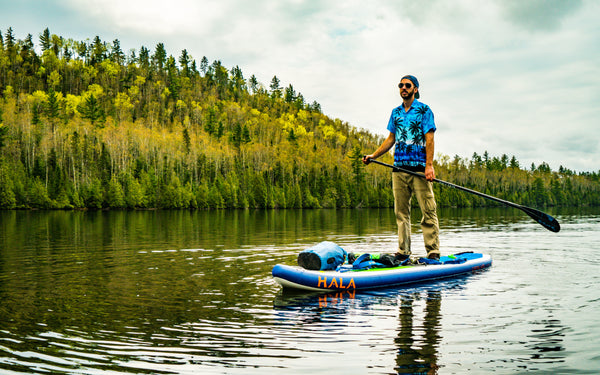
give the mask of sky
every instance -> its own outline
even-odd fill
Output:
[[[561,166],[577,172],[599,172],[600,165],[600,0],[440,0],[417,1],[399,0],[311,0],[195,0],[0,0],[0,28],[4,34],[10,26],[17,38],[24,39],[29,33],[39,45],[39,35],[47,26],[52,34],[81,41],[97,36],[109,43],[118,38],[125,52],[145,46],[152,52],[158,43],[164,43],[168,54],[178,58],[184,48],[199,63],[204,55],[209,61],[220,60],[225,67],[239,66],[247,79],[254,74],[266,88],[276,75],[284,88],[290,84],[310,102],[317,101],[325,114],[384,137],[388,135],[386,128],[392,109],[402,103],[397,85],[402,75],[411,74],[419,78],[421,98],[434,112],[437,129],[435,137],[436,154],[471,159],[473,153],[516,157],[523,169],[546,161],[554,171]]]

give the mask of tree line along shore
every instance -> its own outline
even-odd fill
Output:
[[[17,40],[11,27],[0,35],[0,209],[125,209],[168,208],[218,209],[227,208],[324,208],[393,207],[389,168],[362,165],[362,155],[375,149],[382,141],[381,137],[324,114],[318,102],[308,100],[290,84],[284,86],[275,74],[267,87],[252,74],[248,79],[237,65],[227,69],[218,59],[210,63],[204,56],[198,62],[184,49],[177,58],[169,54],[161,42],[151,50],[143,46],[138,50],[122,51],[118,39],[109,44],[96,37],[92,40],[77,41],[52,34],[47,28],[37,35],[37,47],[32,34]],[[485,151],[468,159],[436,155],[436,177],[497,197],[530,206],[591,206],[600,204],[600,172],[577,173],[562,167],[553,172],[545,162],[524,168],[513,155],[490,156]],[[435,185],[436,198],[440,206],[472,207],[487,206],[495,203],[453,189]]]

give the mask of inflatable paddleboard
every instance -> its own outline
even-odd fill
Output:
[[[282,287],[287,288],[315,291],[331,291],[368,289],[422,282],[435,279],[446,278],[473,272],[490,267],[492,263],[492,259],[490,255],[478,253],[460,253],[447,256],[442,256],[437,264],[412,264],[403,266],[386,268],[374,268],[363,270],[342,267],[337,270],[323,271],[308,270],[301,267],[277,264],[272,271],[272,276]]]

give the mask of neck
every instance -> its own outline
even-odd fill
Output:
[[[414,96],[409,97],[411,98],[405,99],[403,101],[404,109],[407,110],[410,108],[414,101]]]

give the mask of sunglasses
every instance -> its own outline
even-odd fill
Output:
[[[411,83],[399,83],[398,86],[400,89],[404,87],[407,87],[405,88],[409,89],[413,86],[412,85]]]

